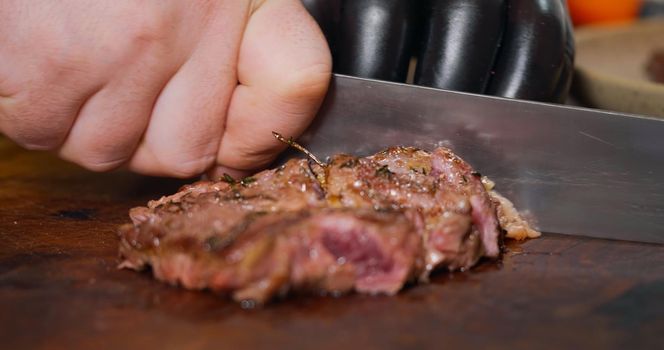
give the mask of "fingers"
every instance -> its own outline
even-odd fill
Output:
[[[73,1],[66,6],[54,3],[44,6],[28,5],[22,6],[17,2],[8,1],[0,6],[0,17],[4,22],[0,32],[3,44],[0,49],[0,95],[6,96],[0,101],[0,127],[15,140],[27,148],[49,150],[58,149],[62,157],[94,170],[106,170],[128,159],[144,130],[155,96],[178,67],[171,60],[184,50],[174,50],[172,44],[173,8],[153,3],[142,4],[140,10],[130,2],[119,2],[111,8],[102,3],[91,4]]]
[[[97,79],[88,79],[90,66],[83,62],[79,62],[73,55],[60,55],[52,58],[50,53],[60,49],[46,45],[39,50],[33,50],[34,54],[26,59],[11,52],[24,50],[23,46],[28,45],[29,40],[22,41],[37,35],[30,33],[30,29],[16,30],[17,36],[0,46],[0,99],[0,130],[20,145],[26,148],[36,150],[52,150],[60,146],[65,139],[79,109],[86,100],[102,87]],[[53,33],[43,33],[43,35],[57,35],[57,31]]]
[[[227,1],[218,6],[212,6],[207,16],[208,23],[193,54],[168,83],[159,96],[154,107],[149,125],[137,150],[130,162],[130,169],[146,174],[185,177],[190,177],[201,173],[214,164],[231,95],[237,83],[236,66],[237,56],[244,26],[249,13],[249,6],[237,6],[237,2]]]
[[[272,138],[272,130],[295,137],[306,128],[323,98],[330,77],[331,61],[325,39],[298,0],[223,0],[212,2],[202,0],[194,4],[152,3],[151,9],[137,8],[134,2],[126,2],[100,17],[73,15],[64,7],[54,7],[65,12],[53,17],[58,23],[33,27],[22,20],[5,22],[0,30],[0,61],[0,130],[24,146],[33,149],[58,149],[62,157],[94,170],[107,170],[128,161],[131,169],[145,174],[188,177],[201,173],[218,162],[236,174],[265,165],[284,147]],[[70,16],[96,30],[81,31],[79,27],[70,25]],[[16,12],[0,7],[2,18],[11,19]],[[33,54],[29,45],[36,40],[41,46]],[[40,8],[40,16],[50,13],[51,9]],[[93,14],[100,9],[92,8],[89,12]]]
[[[0,29],[0,97],[0,128],[21,145],[31,149],[51,150],[59,148],[65,140],[82,106],[99,93],[118,72],[116,63],[132,56],[142,41],[136,39],[144,35],[145,19],[160,18],[149,11],[152,16],[144,16],[132,6],[120,2],[115,6],[109,7],[102,3],[84,3],[72,1],[64,5],[58,3],[32,4],[16,1],[3,1],[0,5],[0,21],[4,22]]]
[[[272,137],[272,131],[276,131],[288,137],[296,137],[305,130],[313,118],[326,92],[331,74],[331,57],[323,34],[298,0],[273,0],[264,2],[252,15],[246,28],[240,49],[238,64],[238,77],[240,85],[236,88],[231,99],[225,128],[217,158],[218,164],[228,170],[239,173],[268,165],[285,146]]]
[[[126,69],[119,71],[111,81],[85,103],[79,112],[77,119],[59,153],[61,157],[95,171],[105,171],[116,167],[128,161],[134,152],[146,128],[155,100],[164,86],[180,65],[179,61],[167,55],[167,50],[158,42],[154,42],[144,47],[144,53],[136,57],[125,65]]]

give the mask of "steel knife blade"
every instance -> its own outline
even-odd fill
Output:
[[[329,92],[316,119],[298,141],[321,158],[339,153],[367,155],[391,146],[413,146],[430,150],[438,146],[446,146],[465,159],[476,169],[497,182],[497,190],[513,201],[517,208],[535,217],[535,226],[545,232],[664,244],[664,120],[646,117],[456,92],[338,75],[334,75]]]

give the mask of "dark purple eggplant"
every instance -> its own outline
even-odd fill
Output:
[[[484,92],[489,80],[491,70],[500,44],[505,23],[505,0],[429,0],[425,2],[425,25],[415,78],[415,84],[439,88],[478,93]]]
[[[564,103],[570,90],[572,82],[574,69],[575,43],[573,33],[572,22],[566,7],[567,21],[565,27],[566,43],[564,59],[562,65],[561,74],[559,78],[555,92],[549,102],[553,102]]]
[[[416,25],[416,7],[421,1],[405,0],[345,0],[342,4],[342,9],[335,65],[335,72],[361,77],[400,82],[405,82],[410,59],[413,55]]]
[[[301,0],[303,4],[308,11],[317,22],[325,35],[333,55],[334,57],[336,50],[336,45],[341,12],[341,4],[342,0]]]
[[[559,0],[509,0],[507,10],[507,24],[498,57],[493,69],[494,73],[486,91],[488,94],[507,97],[540,101],[562,101],[567,95],[573,62],[573,40],[569,27],[569,18],[563,2]]]
[[[419,85],[514,98],[561,103],[567,96],[573,71],[574,43],[570,20],[563,0],[302,0],[305,5],[323,28],[333,52],[335,72],[355,76],[399,82],[406,80],[410,60],[417,52],[418,60],[414,82]]]

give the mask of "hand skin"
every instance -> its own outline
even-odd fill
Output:
[[[307,127],[321,103],[329,83],[332,63],[328,47],[320,29],[298,0],[99,0],[95,1],[79,0],[44,1],[3,0],[0,4],[0,131],[23,147],[34,150],[53,150],[63,158],[95,171],[105,171],[124,165],[139,173],[162,176],[191,177],[209,170],[218,175],[225,172],[239,177],[266,165],[286,146],[273,138],[272,131],[295,137]]]

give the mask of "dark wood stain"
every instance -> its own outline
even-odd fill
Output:
[[[208,292],[191,292],[157,282],[147,273],[118,270],[116,226],[128,221],[128,208],[177,190],[183,181],[139,177],[122,171],[96,175],[60,161],[49,154],[23,151],[0,137],[0,260],[0,336],[3,348],[71,349],[108,348],[241,349],[249,348],[402,349],[479,348],[485,349],[636,348],[660,348],[664,324],[664,246],[593,239],[550,234],[524,243],[509,243],[502,262],[485,262],[468,273],[437,273],[429,285],[411,286],[395,297],[353,295],[341,297],[294,296],[261,309],[246,310],[222,297]]]
[[[82,209],[64,210],[60,210],[55,213],[56,216],[60,218],[79,220],[89,220],[93,217],[95,213],[95,209],[87,208],[80,208]]]

